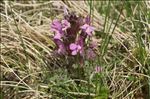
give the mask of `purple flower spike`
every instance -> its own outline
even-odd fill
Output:
[[[67,20],[63,20],[61,21],[62,25],[62,30],[64,31],[69,28],[70,28],[70,24]]]
[[[93,60],[96,56],[96,52],[97,44],[95,42],[91,42],[92,37],[92,34],[95,29],[94,27],[90,25],[91,21],[90,16],[85,17],[87,18],[80,17],[82,16],[77,16],[74,12],[70,13],[67,12],[67,8],[64,7],[64,19],[59,20],[59,19],[54,19],[51,25],[51,29],[54,33],[53,39],[55,44],[56,44],[56,48],[55,53],[56,51],[57,55],[63,56],[61,55],[66,55],[68,58],[68,60],[70,56],[72,59],[74,55],[74,59],[75,58],[78,58],[75,55],[79,55],[79,57],[81,61],[82,64],[84,60],[84,59]],[[87,42],[88,39],[90,42]]]
[[[87,24],[84,24],[84,25],[80,27],[83,31],[87,33],[87,35],[92,36],[92,32],[96,29],[95,28]]]
[[[77,53],[81,50],[81,46],[74,43],[71,43],[69,47],[72,52],[71,54],[73,55],[77,55]]]

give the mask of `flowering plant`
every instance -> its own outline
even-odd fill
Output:
[[[57,46],[55,52],[59,55],[61,56],[64,55],[68,57],[74,57],[78,56],[79,59],[79,56],[81,60],[86,59],[92,59],[96,56],[96,52],[95,54],[94,50],[96,47],[96,42],[91,41],[92,36],[95,29],[94,27],[90,25],[90,18],[88,15],[85,19],[81,17],[79,17],[72,13],[65,16],[63,20],[59,20],[57,19],[53,20],[51,27],[51,29],[54,33],[54,37],[53,38],[54,42],[56,45]]]
[[[66,69],[71,68],[72,70],[72,65],[78,63],[80,63],[80,65],[83,65],[85,59],[86,60],[93,60],[96,56],[95,48],[97,47],[97,46],[96,42],[92,40],[93,36],[93,33],[95,29],[94,27],[90,25],[91,23],[90,17],[88,16],[85,18],[77,16],[73,13],[65,15],[65,16],[63,20],[59,20],[57,19],[53,20],[53,21],[51,25],[51,29],[54,33],[53,40],[56,45],[55,55],[56,53],[56,55],[65,57],[66,61],[68,61],[68,68]]]

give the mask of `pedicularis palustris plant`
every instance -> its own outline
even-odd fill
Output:
[[[59,56],[63,58],[67,59],[66,62],[68,61],[68,65],[72,66],[74,64],[78,64],[81,66],[83,66],[85,60],[93,60],[96,56],[96,54],[94,50],[97,46],[96,42],[92,40],[93,36],[93,33],[95,29],[91,24],[91,21],[89,16],[85,17],[87,18],[80,17],[72,13],[73,14],[68,14],[64,16],[64,19],[60,20],[57,19],[53,20],[52,24],[51,25],[51,29],[54,33],[54,37],[53,38],[54,42],[56,45],[55,55]]]

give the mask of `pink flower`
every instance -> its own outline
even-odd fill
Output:
[[[70,27],[70,23],[66,20],[62,20],[60,23],[60,21],[56,19],[56,20],[53,21],[51,27],[53,32],[54,31],[55,32],[54,39],[59,39],[60,41],[61,37],[63,37],[64,33],[64,31]]]
[[[62,26],[60,21],[56,19],[54,20],[53,21],[51,26],[52,30],[52,31],[56,32],[57,31],[62,31]]]
[[[84,24],[84,25],[80,27],[86,34],[87,32],[87,35],[92,36],[92,32],[96,29],[95,28],[87,24]]]
[[[59,39],[60,40],[64,33],[63,34],[61,22],[59,20],[55,19],[52,23],[51,28],[53,29],[51,30],[55,32],[54,39]]]
[[[77,55],[77,53],[81,50],[81,46],[77,44],[73,43],[71,43],[69,47],[72,52],[70,53],[73,55]]]
[[[67,20],[63,20],[61,21],[62,25],[62,30],[64,31],[69,28],[70,28],[70,24]]]
[[[60,32],[65,30],[69,28],[70,28],[70,23],[66,20],[62,20],[60,23],[60,21],[56,19],[52,22],[51,28],[53,29],[51,30],[55,32],[58,31]]]
[[[58,39],[61,40],[62,35],[63,34],[58,31],[56,31],[54,37],[54,39]]]
[[[95,69],[95,73],[98,73],[102,71],[102,68],[100,66],[96,66]]]

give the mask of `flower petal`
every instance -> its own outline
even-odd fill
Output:
[[[54,39],[59,39],[60,40],[62,36],[58,31],[54,36]]]
[[[70,28],[70,24],[67,20],[63,20],[61,21],[62,25],[62,29],[63,31],[69,28]]]
[[[92,35],[92,33],[90,29],[91,28],[87,28],[85,32],[90,36]]]
[[[71,51],[72,50],[74,50],[78,47],[77,46],[75,43],[71,43],[69,47]]]
[[[55,19],[56,20],[53,20],[51,27],[53,31],[56,30],[61,31],[62,27],[61,22],[59,20]]]
[[[81,50],[81,46],[79,45],[77,45],[77,50]]]
[[[88,24],[84,24],[84,25],[80,27],[81,29],[85,30],[90,26]]]
[[[86,30],[85,32],[90,36],[91,36],[93,31],[94,31],[95,28],[91,26],[89,26]]]
[[[74,50],[74,52],[73,50],[71,54],[73,55],[77,55],[77,50]]]
[[[95,30],[95,28],[87,24],[84,24],[84,25],[80,27],[86,34],[87,32],[87,35],[91,36],[93,31]]]

